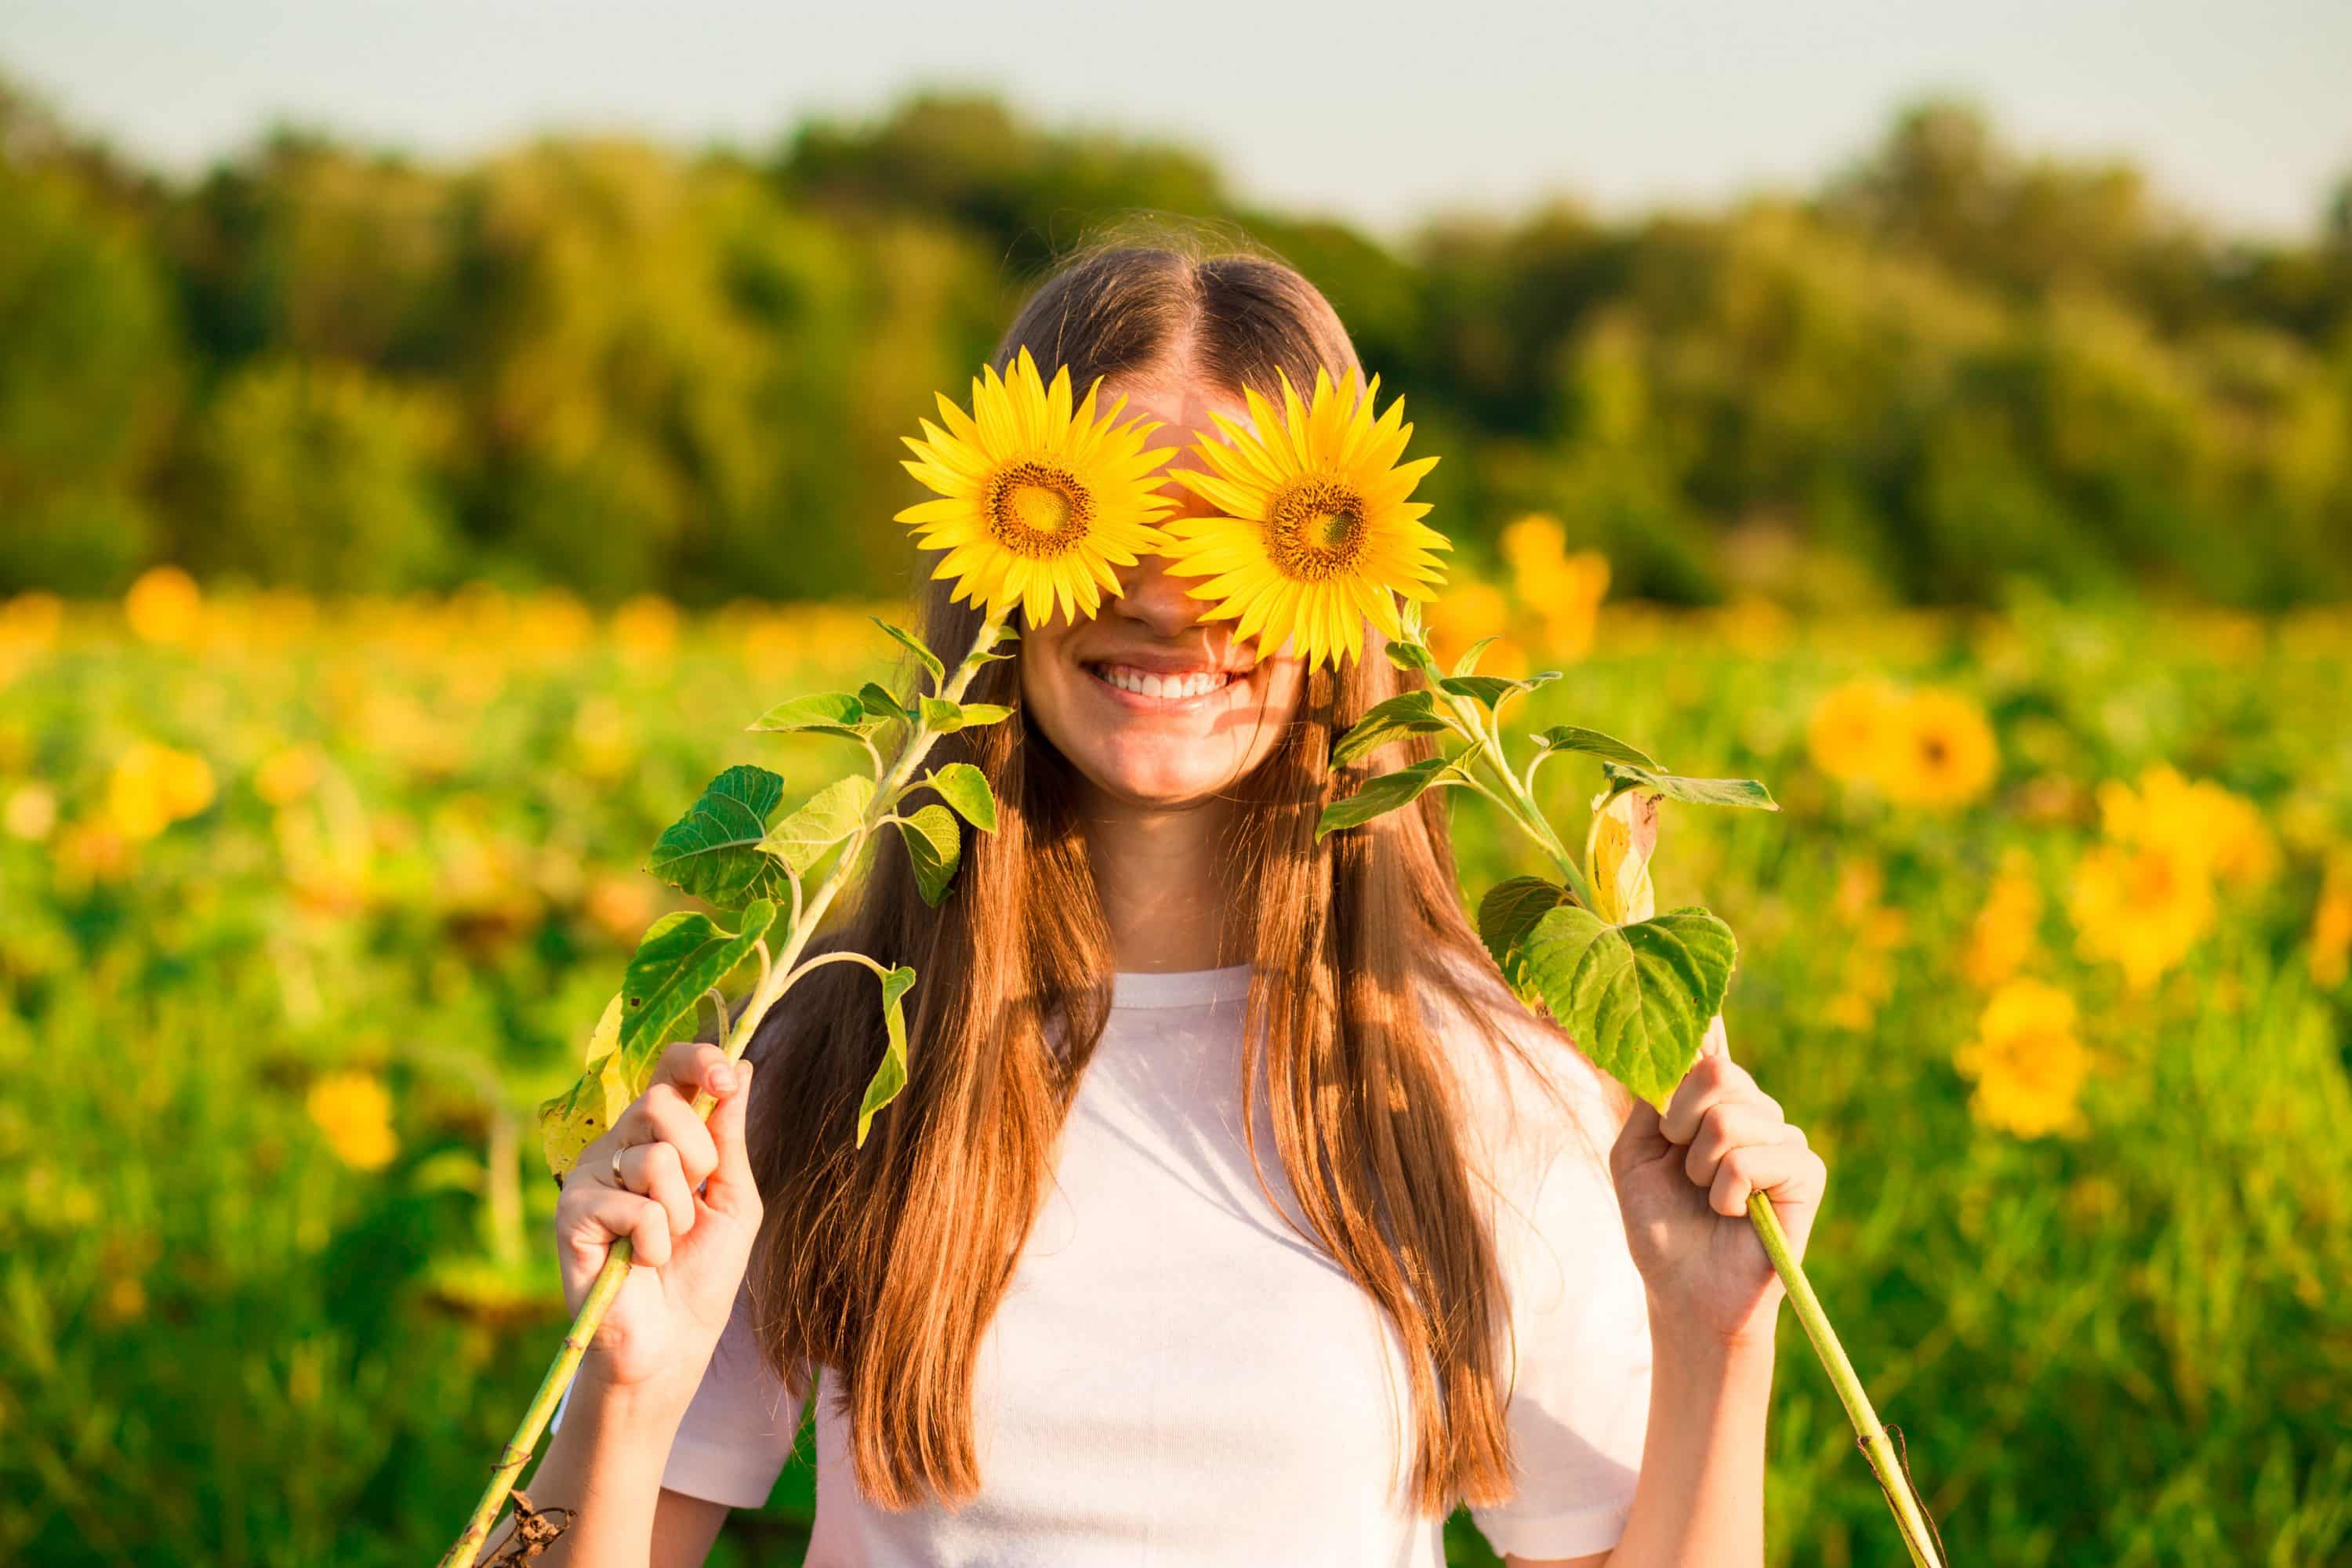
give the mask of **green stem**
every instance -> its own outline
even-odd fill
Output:
[[[1887,1500],[1916,1568],[1943,1568],[1926,1510],[1801,1266],[1793,1255],[1769,1195],[1757,1192],[1747,1204],[1749,1219],[1787,1291],[1790,1302],[1845,1408],[1873,1470]]]
[[[547,1373],[502,1454],[460,1537],[441,1561],[441,1568],[471,1568],[611,1304],[625,1282],[632,1265],[632,1245],[625,1237],[613,1244]],[[740,1060],[770,1008],[815,963],[799,964],[797,961],[834,900],[846,885],[864,843],[883,821],[940,733],[919,721],[911,724],[905,747],[881,779],[861,825],[843,845],[829,873],[796,915],[782,949],[768,963],[749,1003],[723,1034],[726,1059]],[[960,701],[997,641],[1003,622],[992,616],[982,625],[971,647],[939,695],[950,702]],[[706,1089],[691,1101],[696,1115],[706,1120],[717,1100]]]

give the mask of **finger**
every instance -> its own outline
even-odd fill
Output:
[[[696,1094],[707,1090],[715,1096],[733,1089],[736,1070],[719,1046],[704,1042],[681,1042],[667,1047],[658,1063],[652,1082],[657,1085],[666,1084],[689,1100]]]
[[[711,1115],[708,1129],[715,1148],[715,1163],[703,1188],[705,1201],[716,1211],[756,1221],[761,1213],[761,1197],[749,1161],[746,1123],[754,1068],[748,1059],[736,1064],[737,1089],[720,1097]]]
[[[647,1134],[644,1142],[673,1147],[679,1159],[688,1188],[698,1188],[718,1163],[718,1155],[709,1130],[677,1089],[665,1086],[661,1094],[647,1092],[635,1125]]]
[[[631,1241],[635,1260],[658,1268],[669,1261],[671,1239],[667,1211],[651,1198],[609,1187],[593,1186],[583,1191],[577,1206],[571,1211],[561,1238],[562,1245],[575,1264],[589,1274],[602,1268],[612,1243],[625,1237]]]
[[[1663,1134],[1675,1144],[1686,1145],[1692,1141],[1706,1110],[1726,1100],[1761,1098],[1751,1075],[1723,1054],[1702,1056],[1676,1089],[1663,1119]]]
[[[1712,1018],[1701,1042],[1700,1051],[1701,1057],[1720,1056],[1728,1058],[1727,1033],[1723,1016],[1718,1013]]]
[[[1783,1120],[1778,1108],[1766,1100],[1727,1099],[1711,1106],[1704,1114],[1685,1156],[1685,1168],[1691,1181],[1701,1186],[1709,1185],[1722,1159],[1735,1149],[1748,1145],[1779,1142],[1791,1133],[1801,1142],[1803,1136]]]
[[[1796,1142],[1743,1146],[1729,1152],[1718,1165],[1709,1190],[1709,1206],[1719,1215],[1735,1217],[1744,1212],[1750,1196],[1759,1191],[1769,1194],[1776,1205],[1808,1205],[1818,1200],[1825,1182],[1825,1168],[1818,1156]]]
[[[651,1142],[634,1146],[623,1152],[618,1165],[625,1189],[651,1197],[666,1210],[673,1239],[691,1230],[696,1215],[692,1189],[686,1177],[677,1149],[669,1142]]]

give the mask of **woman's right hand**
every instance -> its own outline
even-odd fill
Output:
[[[581,1370],[611,1386],[641,1385],[675,1378],[688,1394],[696,1386],[728,1320],[761,1218],[761,1202],[746,1157],[744,1123],[752,1072],[750,1062],[730,1063],[716,1045],[681,1042],[664,1053],[650,1086],[604,1136],[588,1145],[568,1176],[557,1206],[555,1226],[566,1300],[575,1316],[615,1239],[631,1238],[635,1265],[594,1334]],[[690,1101],[706,1088],[718,1099],[707,1125],[696,1116]]]

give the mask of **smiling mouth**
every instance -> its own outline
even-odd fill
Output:
[[[1227,686],[1238,672],[1218,669],[1199,669],[1178,672],[1155,672],[1120,664],[1087,662],[1084,667],[1096,679],[1122,692],[1141,698],[1182,702],[1203,696]]]

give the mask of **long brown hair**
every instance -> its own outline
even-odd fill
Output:
[[[976,1352],[1012,1275],[1053,1169],[1060,1127],[1108,1016],[1112,951],[1078,826],[1074,770],[1020,713],[1018,665],[987,665],[971,697],[1014,707],[1011,721],[944,737],[934,758],[976,763],[997,793],[998,830],[968,834],[955,892],[938,910],[924,906],[902,847],[887,840],[834,940],[917,973],[908,1084],[860,1150],[852,1147],[856,1105],[884,1045],[870,974],[849,964],[819,968],[772,1017],[756,1049],[784,1063],[755,1121],[754,1156],[768,1209],[753,1290],[760,1340],[788,1381],[820,1364],[835,1373],[860,1487],[884,1507],[968,1499],[980,1484],[971,1403]],[[1507,1493],[1507,1303],[1465,1142],[1457,1071],[1420,1009],[1433,994],[1483,1018],[1466,976],[1490,968],[1461,910],[1440,792],[1367,828],[1315,839],[1320,807],[1359,784],[1366,770],[1331,767],[1328,748],[1370,706],[1412,682],[1376,654],[1309,677],[1297,715],[1265,762],[1233,787],[1244,803],[1232,851],[1256,913],[1245,959],[1255,964],[1244,1030],[1244,1092],[1266,1095],[1277,1152],[1316,1242],[1368,1290],[1396,1325],[1411,1367],[1415,1502],[1429,1513]],[[1294,268],[1255,255],[1200,255],[1161,245],[1105,247],[1069,263],[1034,295],[1004,336],[997,363],[1026,345],[1046,376],[1066,366],[1076,383],[1176,375],[1277,396],[1277,370],[1300,385],[1358,363],[1330,304]],[[980,617],[933,583],[922,605],[926,636],[943,650],[968,647]]]

